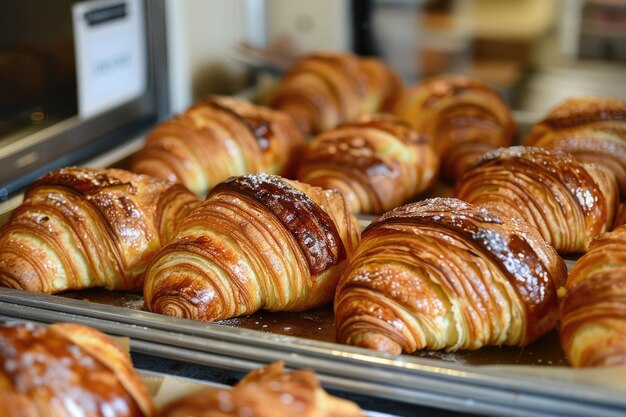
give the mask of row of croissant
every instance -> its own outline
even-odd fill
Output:
[[[29,324],[0,325],[0,416],[13,417],[201,417],[218,416],[222,417],[259,416],[285,417],[297,415],[328,417],[336,416],[359,417],[364,415],[356,404],[328,394],[323,390],[315,373],[308,370],[285,371],[281,361],[251,372],[232,388],[199,388],[163,404],[158,404],[133,368],[131,358],[118,342],[95,329],[78,324],[58,323],[48,326]],[[165,393],[166,397],[172,398],[172,394]]]
[[[0,285],[50,293],[94,287],[144,291],[147,309],[162,314],[211,321],[259,311],[301,311],[334,301],[337,342],[397,353],[426,349],[476,349],[486,345],[528,345],[560,324],[561,341],[571,363],[576,366],[607,365],[626,361],[626,279],[620,241],[626,226],[604,235],[625,219],[618,206],[626,183],[626,103],[615,99],[583,99],[566,102],[535,127],[525,142],[542,147],[508,147],[515,131],[508,108],[498,95],[478,82],[464,78],[437,78],[421,83],[396,100],[397,84],[391,71],[378,62],[341,55],[314,55],[297,64],[286,76],[275,97],[274,105],[289,115],[229,98],[215,97],[201,101],[180,116],[157,127],[130,165],[144,176],[120,170],[61,169],[39,179],[26,191],[25,200],[0,232]],[[440,168],[444,177],[457,180],[453,199],[432,199],[393,209],[429,186]],[[385,212],[361,234],[353,212]],[[388,108],[393,101],[404,121],[389,115],[359,115],[365,110]],[[586,252],[569,275],[559,254]],[[302,183],[269,174],[243,174],[258,171],[285,173],[291,170]],[[326,129],[303,147],[304,134]],[[196,197],[210,190],[201,203]]]

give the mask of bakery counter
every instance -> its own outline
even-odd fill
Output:
[[[188,375],[203,372],[213,380],[218,375],[236,378],[267,363],[282,360],[291,368],[313,368],[326,388],[351,396],[365,406],[380,404],[380,409],[406,415],[443,415],[436,411],[488,415],[534,416],[587,416],[591,415],[622,416],[626,407],[624,374],[626,368],[619,366],[597,369],[574,369],[567,366],[556,332],[551,332],[522,348],[492,346],[473,351],[463,350],[453,352],[424,350],[413,354],[394,354],[337,343],[334,312],[330,304],[299,313],[272,313],[263,311],[209,323],[157,314],[147,311],[145,297],[139,292],[92,290],[51,295],[0,288],[0,317],[7,321],[26,320],[45,323],[70,322],[88,325],[112,335],[128,337],[138,366]],[[144,138],[140,137],[85,164],[92,167],[126,167],[130,157],[143,146]],[[1,204],[2,224],[21,201],[21,197],[17,196]],[[451,188],[440,181],[427,196],[449,196]],[[478,215],[487,228],[504,223],[486,216],[481,210]],[[530,115],[520,114],[520,126],[520,131],[528,131]],[[373,216],[359,216],[358,226],[362,229],[372,222]],[[232,193],[235,186],[255,187],[259,184],[231,184],[221,189]],[[354,223],[349,233],[359,233]],[[433,216],[434,221],[440,221],[444,215]],[[274,182],[271,187],[288,187]],[[566,275],[563,267],[557,271],[561,275]],[[571,267],[573,259],[565,262]]]

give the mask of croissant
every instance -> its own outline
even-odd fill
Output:
[[[543,240],[535,228],[520,220],[504,216],[495,211],[477,207],[456,199],[435,198],[397,208],[374,220],[364,231],[348,268],[339,282],[334,307],[338,342],[397,354],[424,349],[455,351],[461,349],[477,349],[486,345],[509,345],[526,346],[553,328],[558,315],[557,289],[565,282],[567,270],[565,265],[554,249]]]
[[[438,166],[438,158],[433,150],[429,139],[411,129],[409,125],[397,118],[390,116],[369,116],[327,131],[317,136],[303,152],[297,177],[300,181],[324,188],[334,188],[341,192],[353,213],[381,213],[396,207],[409,198],[426,190],[434,181]]]
[[[148,417],[154,415],[154,408],[148,392],[133,369],[130,357],[118,344],[99,331],[92,328],[76,324],[56,324],[48,326],[30,324],[0,325],[0,389],[0,416],[38,417]]]
[[[602,235],[593,241],[588,252],[576,262],[569,275],[566,286],[567,292],[561,307],[561,325],[560,334],[561,344],[570,363],[576,367],[604,366],[626,364],[626,226],[621,226],[613,231]]]
[[[160,124],[148,135],[144,148],[137,152],[131,161],[131,171],[151,175],[183,184],[198,196],[205,196],[208,190],[228,177],[254,172],[264,172],[280,174],[290,174],[292,164],[300,146],[304,143],[304,138],[292,120],[284,113],[236,99],[216,96],[207,98],[198,102],[183,114]]]
[[[618,99],[586,97],[566,100],[551,111],[544,120],[535,125],[530,133],[524,140],[525,145],[566,151],[581,161],[595,163],[605,167],[614,173],[617,179],[622,197],[626,197],[626,102]]]
[[[466,172],[458,182],[454,193],[455,197],[471,203],[499,211],[506,215],[523,219],[537,227],[542,236],[560,253],[584,252],[593,238],[611,228],[618,202],[618,192],[614,177],[609,173],[593,164],[581,164],[568,154],[529,147],[500,148],[484,155],[473,168]]]
[[[407,90],[399,100],[395,112],[414,127],[417,131],[425,133],[433,139],[435,150],[441,158],[441,174],[448,179],[455,180],[483,154],[492,149],[511,145],[515,134],[515,127],[511,112],[507,104],[496,92],[477,80],[459,76],[441,76],[426,80]]]
[[[283,110],[291,116],[302,132],[309,133],[316,133],[336,126],[342,122],[353,119],[365,111],[366,102],[368,97],[365,74],[360,70],[359,59],[354,55],[343,53],[329,53],[317,53],[306,57],[297,62],[281,81],[271,101],[271,106],[277,109]]]
[[[273,311],[300,311],[326,304],[332,297],[338,280],[359,237],[359,227],[340,194],[265,174],[254,174],[229,179],[215,187],[206,199],[185,218],[175,239],[156,255],[147,271],[144,289],[145,302],[150,311],[168,315],[209,321],[249,314],[261,309]]]
[[[111,290],[135,290],[143,287],[142,275],[152,256],[174,236],[174,230],[179,222],[197,203],[197,199],[182,186],[144,175],[136,175],[124,170],[112,169],[107,170],[72,167],[54,171],[38,180],[27,189],[22,205],[13,211],[9,223],[0,230],[0,285],[36,292],[53,293],[97,287],[104,287]]]
[[[163,408],[158,417],[238,417],[244,415],[259,417],[289,417],[293,416],[314,417],[363,417],[360,407],[350,401],[329,395],[323,390],[315,373],[307,370],[285,371],[282,362],[275,362],[248,375],[232,389],[214,389],[208,388],[174,401]]]

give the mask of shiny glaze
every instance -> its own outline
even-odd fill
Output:
[[[245,195],[258,201],[280,220],[297,241],[307,260],[311,274],[316,275],[344,260],[346,256],[346,251],[336,226],[327,213],[304,193],[296,189],[278,177],[265,174],[255,174],[246,176],[231,178],[218,185],[209,196],[225,191],[234,191]]]
[[[78,344],[73,343],[66,335],[65,327],[54,326],[48,327],[32,324],[0,325],[0,380],[3,386],[4,395],[0,397],[0,410],[5,407],[12,411],[16,404],[9,401],[20,399],[38,411],[36,416],[73,417],[116,417],[147,416],[124,385],[111,368],[112,364],[105,363]],[[126,358],[126,363],[118,365],[122,367],[131,367],[130,360]],[[147,414],[152,412],[152,407],[149,403]],[[147,394],[143,388],[144,399],[148,399]],[[135,383],[139,383],[139,379],[135,376]]]
[[[0,230],[0,281],[2,285],[35,291],[53,293],[66,290],[103,286],[109,289],[138,289],[142,286],[141,275],[151,257],[170,236],[179,219],[192,209],[197,201],[189,192],[179,185],[121,170],[99,170],[71,167],[56,171],[35,182],[26,192],[24,201],[12,214],[10,222]],[[164,199],[169,202],[166,208],[160,205]]]
[[[581,164],[568,154],[529,147],[513,147],[494,150],[483,155],[458,183],[455,192],[455,197],[500,211],[507,215],[521,218],[538,227],[544,238],[561,253],[584,251],[591,240],[611,226],[616,208],[617,188],[613,180],[603,172],[594,167]],[[508,200],[512,197],[508,193],[516,193],[516,201]],[[568,227],[559,223],[561,219],[569,223]],[[561,235],[566,230],[568,235]]]
[[[453,199],[432,199],[394,209],[373,221],[364,231],[349,272],[340,280],[335,303],[335,314],[339,341],[396,353],[426,348],[477,348],[485,344],[503,343],[525,346],[551,330],[555,326],[558,306],[557,290],[565,281],[566,271],[564,263],[531,226],[523,222]],[[435,318],[447,313],[447,302],[462,303],[463,326],[469,326],[455,343],[462,343],[457,347],[450,345],[444,335],[436,334],[437,343],[420,340],[412,341],[412,323],[402,318],[404,314]],[[506,277],[518,300],[509,300],[491,281],[496,273]],[[420,271],[429,270],[445,283],[448,302],[439,294]],[[489,323],[500,319],[501,314],[515,311],[520,305],[523,316],[521,322],[513,321],[506,327]],[[442,331],[435,326],[432,332]]]
[[[216,187],[206,199],[184,219],[174,240],[156,255],[147,270],[144,291],[146,306],[151,311],[173,316],[211,321],[249,314],[261,309],[273,311],[300,311],[325,304],[332,298],[338,278],[345,268],[346,262],[358,240],[359,232],[357,220],[348,212],[342,197],[338,193],[264,174],[251,174],[246,176],[231,179]]]
[[[584,367],[618,365],[626,364],[626,226],[621,226],[613,231],[602,235],[592,242],[589,252],[579,259],[570,272],[566,286],[567,292],[561,307],[561,343],[570,363],[576,367]]]

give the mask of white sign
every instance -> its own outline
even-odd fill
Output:
[[[72,8],[77,74],[79,116],[90,117],[131,100],[143,94],[147,86],[146,53],[143,4],[141,0],[100,0],[76,3]]]

